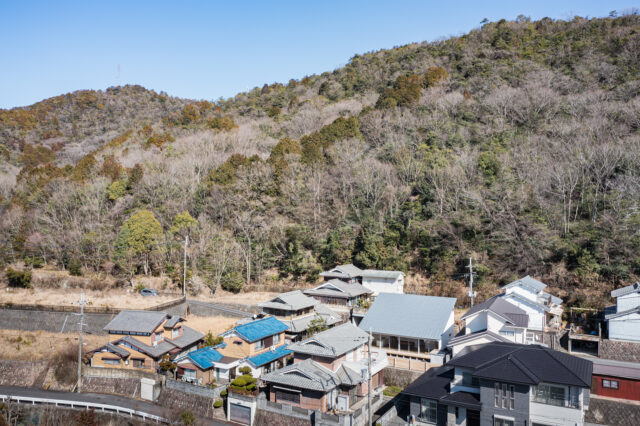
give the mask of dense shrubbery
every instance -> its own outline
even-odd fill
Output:
[[[5,272],[8,281],[9,287],[22,288],[31,288],[31,277],[32,279],[31,271],[21,271],[8,267]]]
[[[593,293],[605,295],[614,286],[637,279],[640,272],[638,119],[640,16],[630,15],[621,18],[490,22],[464,36],[428,43],[420,43],[354,56],[345,67],[285,84],[266,85],[215,103],[180,100],[132,86],[56,97],[26,108],[0,112],[1,160],[12,162],[5,169],[17,173],[15,186],[10,175],[0,182],[3,263],[37,258],[60,266],[79,258],[88,272],[117,259],[116,275],[128,275],[143,271],[180,279],[182,250],[169,232],[174,216],[187,209],[197,220],[189,249],[188,273],[195,281],[237,292],[246,285],[281,286],[278,280],[316,280],[319,269],[352,261],[360,266],[411,271],[430,278],[431,283],[407,291],[464,297],[454,282],[471,255],[478,264],[480,293],[489,297],[499,284],[526,273],[547,280],[570,304],[594,303]],[[141,208],[154,213],[152,244],[135,255],[122,225]],[[150,140],[164,149],[143,151]]]

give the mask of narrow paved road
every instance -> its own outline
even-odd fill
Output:
[[[41,398],[65,401],[69,403],[83,403],[104,404],[114,406],[125,409],[133,410],[167,419],[174,417],[172,410],[162,406],[148,402],[136,400],[120,396],[90,393],[75,393],[59,391],[51,391],[39,389],[10,386],[0,386],[0,395],[4,395],[16,398]],[[228,423],[207,419],[200,419],[209,424],[215,426],[222,426]]]

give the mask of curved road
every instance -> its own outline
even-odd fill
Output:
[[[84,408],[92,405],[96,405],[96,411],[100,411],[100,406],[109,406],[121,410],[120,415],[129,415],[128,411],[133,410],[140,417],[146,418],[149,422],[157,418],[159,422],[169,423],[168,419],[172,417],[172,410],[162,406],[148,402],[136,400],[120,396],[103,394],[89,393],[77,393],[58,391],[52,391],[30,388],[11,386],[0,386],[0,398],[4,399],[7,397],[17,400],[18,402],[30,404],[32,399],[36,399],[36,402],[62,405],[63,407],[76,405],[80,408]],[[211,425],[220,426],[228,424],[208,419],[201,419]],[[114,412],[114,409],[106,409],[107,412]]]

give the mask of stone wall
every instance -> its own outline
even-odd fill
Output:
[[[199,416],[212,418],[214,414],[213,403],[215,400],[211,398],[190,394],[189,394],[165,387],[162,390],[159,398],[157,402],[158,404],[168,408],[172,411],[179,413],[186,410],[190,410],[191,411]]]
[[[592,396],[589,405],[589,409],[585,414],[585,423],[602,424],[624,426],[636,426],[640,424],[640,405],[633,403],[626,403],[609,399],[599,398]]]
[[[42,382],[48,370],[48,362],[46,361],[31,362],[27,361],[9,360],[0,360],[0,384],[3,385],[29,387],[35,386],[38,387],[42,386]]]
[[[166,388],[171,389],[177,390],[182,392],[200,396],[210,398],[219,398],[222,390],[224,390],[224,387],[209,388],[195,385],[177,380],[166,378]]]
[[[311,426],[312,422],[308,419],[296,418],[263,410],[264,409],[257,409],[254,421],[255,426]]]
[[[622,341],[602,339],[598,346],[598,357],[608,359],[631,362],[640,362],[640,342]]]
[[[399,387],[404,388],[421,376],[425,372],[407,370],[388,367],[383,370],[384,382],[385,385],[390,385]]]
[[[85,377],[83,380],[83,392],[101,393],[125,396],[126,397],[140,399],[140,379],[124,378]]]

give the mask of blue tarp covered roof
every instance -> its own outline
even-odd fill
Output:
[[[220,361],[224,357],[217,350],[211,347],[206,347],[192,352],[187,355],[191,360],[194,363],[201,369],[207,369],[213,367],[213,363]]]
[[[270,350],[262,353],[253,357],[247,359],[250,363],[257,367],[267,364],[282,357],[286,356],[292,353],[292,351],[286,348],[286,344],[278,347],[274,350]]]
[[[236,333],[243,337],[249,342],[253,342],[261,339],[284,331],[289,327],[274,317],[266,317],[268,318],[261,319],[245,324],[237,326],[235,328]]]

